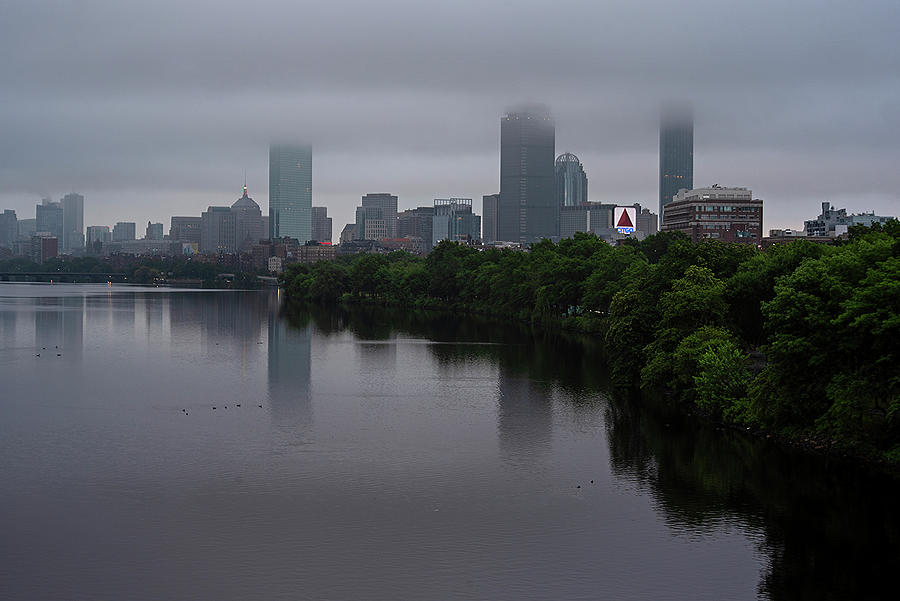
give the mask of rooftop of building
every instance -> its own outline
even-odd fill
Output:
[[[248,191],[247,186],[243,186],[243,194],[237,201],[232,204],[231,209],[260,209],[259,205],[252,198],[248,196]]]

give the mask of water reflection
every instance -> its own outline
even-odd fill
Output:
[[[900,567],[900,521],[896,513],[900,485],[894,480],[783,448],[763,440],[701,424],[653,400],[640,401],[611,394],[604,368],[602,350],[589,338],[548,333],[528,328],[444,315],[366,309],[356,312],[316,310],[312,311],[317,328],[323,323],[333,333],[343,326],[368,337],[419,336],[442,342],[478,342],[482,344],[432,344],[427,347],[438,363],[458,368],[487,361],[498,367],[498,435],[502,458],[513,463],[537,460],[551,448],[554,403],[603,403],[611,472],[623,482],[652,494],[672,532],[691,538],[734,526],[756,538],[758,546],[766,558],[759,584],[760,596],[771,599],[850,599],[883,598],[884,592],[893,589],[893,576]],[[578,392],[554,396],[553,390]]]
[[[35,349],[47,356],[64,353],[68,360],[78,361],[82,358],[84,334],[84,297],[51,297],[36,299],[34,317]]]
[[[269,401],[274,419],[281,426],[294,428],[308,426],[312,420],[311,401],[311,356],[312,328],[307,317],[294,315],[289,319],[282,319],[277,299],[270,299],[267,321],[268,341],[268,352],[267,375]]]
[[[17,324],[17,312],[12,310],[0,310],[0,340],[15,340]]]
[[[169,593],[168,575],[198,557],[207,557],[178,575],[187,583],[202,571],[206,589],[222,587],[219,598],[253,597],[249,589],[224,590],[238,580],[282,590],[313,582],[317,592],[342,581],[341,559],[352,558],[384,590],[406,583],[413,598],[451,597],[457,570],[481,586],[469,598],[534,597],[535,566],[545,569],[557,558],[555,576],[571,577],[570,565],[585,567],[583,584],[600,573],[626,574],[608,597],[692,597],[645,567],[670,561],[698,539],[715,552],[732,546],[731,534],[756,545],[763,560],[737,566],[753,578],[760,562],[759,596],[772,599],[882,599],[900,565],[897,482],[802,455],[738,433],[707,427],[636,399],[614,397],[606,381],[602,351],[591,339],[455,316],[373,310],[284,310],[276,295],[264,293],[100,293],[18,298],[16,307],[0,310],[0,333],[17,368],[8,380],[0,429],[0,473],[15,486],[0,487],[7,514],[10,572],[35,571],[50,557],[68,573],[48,579],[69,593],[67,577],[91,587],[105,581],[93,556],[69,552],[79,540],[125,581],[116,592],[133,588],[134,566],[149,566],[143,580]],[[345,358],[355,372],[400,379],[409,402],[384,404],[362,414],[389,422],[365,429],[346,412],[357,408],[356,388],[317,380],[316,385],[348,393],[314,414],[313,364],[322,370],[324,359]],[[570,463],[593,469],[609,455],[612,488],[560,493],[552,487],[575,472]],[[211,411],[205,398],[230,398],[253,394],[268,411]],[[311,431],[310,440],[336,441],[324,451],[311,442],[308,453],[284,447]],[[648,537],[658,548],[627,551],[603,545],[624,530],[619,541],[640,547]],[[32,357],[32,344],[63,349],[61,360]],[[423,595],[420,575],[436,565],[452,567],[427,574],[441,586]],[[98,411],[71,406],[98,387]],[[422,382],[404,372],[404,361],[421,356]],[[143,390],[162,382],[185,402]],[[592,418],[579,426],[606,434],[592,438],[572,425],[581,413]],[[670,590],[638,589],[640,576]],[[580,582],[547,579],[569,593]],[[343,599],[366,596],[358,590],[341,590]],[[212,565],[235,548],[225,569]],[[501,578],[506,589],[483,588]],[[232,564],[246,569],[233,580]],[[356,431],[370,440],[353,440]]]
[[[897,553],[900,531],[895,509],[900,492],[897,481],[787,450],[738,433],[689,422],[660,408],[651,409],[633,399],[612,403],[607,413],[608,438],[613,472],[648,488],[658,500],[671,527],[678,532],[690,533],[703,532],[720,523],[734,521],[762,531],[761,550],[768,556],[768,565],[760,584],[760,592],[770,599],[847,599],[880,598],[900,565]]]
[[[514,464],[531,463],[538,461],[549,452],[552,438],[553,414],[548,390],[538,386],[528,377],[511,372],[505,367],[500,368],[498,383],[498,409],[497,424],[501,454],[504,459]]]

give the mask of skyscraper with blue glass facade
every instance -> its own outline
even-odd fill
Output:
[[[312,150],[310,145],[291,145],[271,144],[269,152],[269,238],[295,237],[302,244],[312,239]]]

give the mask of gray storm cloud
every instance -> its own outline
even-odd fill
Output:
[[[245,168],[256,199],[267,206],[267,141],[287,137],[314,144],[314,203],[327,205],[338,229],[352,218],[353,207],[365,192],[391,191],[405,207],[451,195],[475,197],[498,191],[499,117],[508,106],[528,100],[550,104],[557,122],[557,150],[577,153],[587,168],[592,198],[655,205],[657,178],[656,116],[661,102],[672,97],[692,101],[696,113],[695,182],[750,186],[766,201],[766,226],[799,226],[826,199],[853,210],[900,214],[900,143],[895,132],[900,131],[900,2],[812,2],[389,2],[240,2],[0,2],[0,102],[0,183],[0,204],[28,218],[41,194],[57,197],[73,188],[85,193],[87,222],[166,220],[173,214],[194,214],[237,197]]]

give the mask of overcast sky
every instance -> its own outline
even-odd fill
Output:
[[[366,192],[394,192],[402,210],[452,196],[480,198],[499,189],[499,120],[507,108],[526,101],[548,104],[556,120],[556,153],[575,152],[586,166],[590,199],[658,207],[658,111],[662,101],[689,100],[695,107],[695,185],[745,186],[765,201],[765,227],[801,227],[826,200],[853,212],[900,213],[900,1],[758,0],[754,1],[473,1],[173,1],[0,1],[0,206],[15,209],[20,219],[31,218],[41,197],[57,199],[71,190],[85,194],[85,225],[159,221],[168,229],[170,215],[197,215],[209,205],[230,204],[240,196],[245,169],[250,195],[268,211],[268,142],[276,138],[313,144],[313,204],[328,206],[337,236]]]

